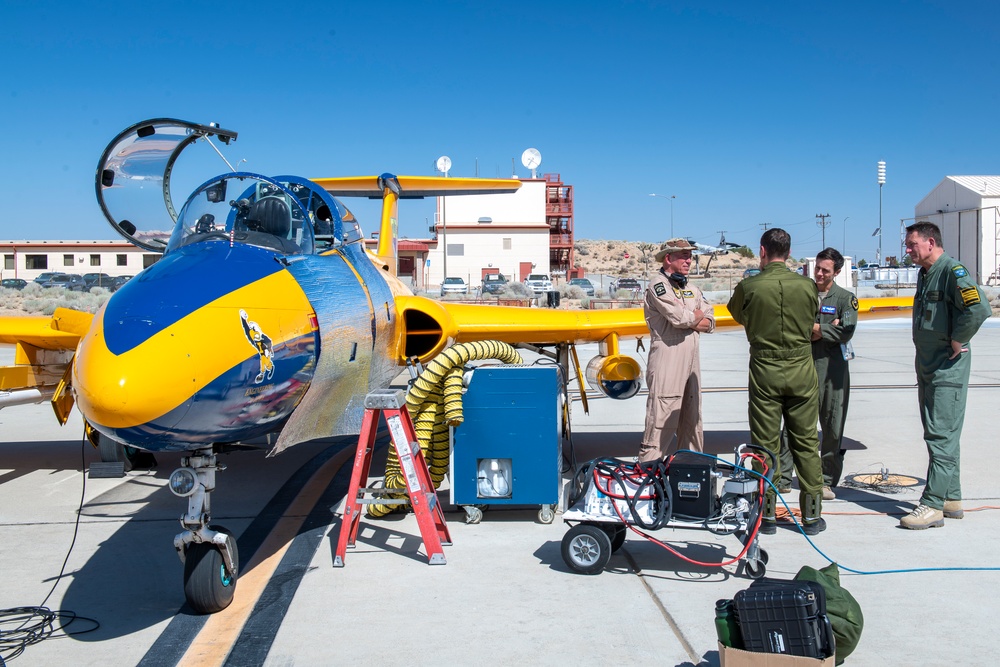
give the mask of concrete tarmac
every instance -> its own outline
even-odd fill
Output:
[[[363,665],[598,664],[718,665],[713,605],[751,584],[735,567],[697,567],[632,533],[602,574],[588,576],[573,573],[561,559],[561,541],[567,529],[559,514],[551,525],[537,522],[537,508],[487,510],[481,524],[466,525],[464,512],[445,505],[453,544],[444,548],[447,565],[429,566],[413,514],[374,521],[363,517],[356,549],[348,550],[344,568],[332,568],[354,443],[350,438],[305,443],[268,460],[260,450],[226,454],[213,499],[213,519],[239,535],[243,568],[236,596],[241,612],[194,616],[184,603],[181,563],[171,545],[184,504],[164,487],[180,456],[157,455],[158,467],[116,479],[86,479],[82,472],[99,457],[82,439],[82,425],[75,411],[67,427],[58,427],[47,404],[0,410],[0,573],[0,609],[42,605],[98,621],[96,630],[28,645],[10,665]],[[990,663],[1000,564],[993,537],[1000,526],[1000,488],[994,479],[994,418],[1000,392],[1000,321],[990,319],[972,342],[973,368],[961,457],[966,516],[939,529],[906,531],[897,522],[919,499],[927,462],[918,412],[908,318],[862,321],[855,338],[851,403],[846,429],[845,477],[886,471],[914,481],[895,494],[842,486],[824,507],[829,529],[811,540],[788,527],[760,540],[769,555],[766,576],[791,579],[802,565],[840,564],[842,583],[859,601],[865,616],[864,634],[848,665],[974,665]],[[741,328],[702,337],[704,427],[708,452],[731,459],[734,446],[747,441],[747,345]],[[636,454],[646,400],[641,396],[625,401],[591,399],[589,416],[575,400],[572,407],[576,460]],[[663,529],[653,534],[693,560],[718,563],[740,553],[738,539],[701,530]],[[315,502],[295,504],[311,487],[323,482]],[[81,633],[95,624],[79,618],[67,630]],[[591,346],[579,349],[582,362],[595,353]],[[797,491],[784,496],[796,508]]]

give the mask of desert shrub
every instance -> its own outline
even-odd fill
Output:
[[[582,256],[586,256],[590,255],[590,249],[585,246],[576,245],[575,248],[576,253]]]
[[[752,250],[748,247],[744,245],[734,249],[733,252],[737,254],[742,257],[750,259],[756,257]]]
[[[576,285],[564,284],[559,285],[558,290],[560,293],[562,299],[581,299],[586,296],[582,288]]]
[[[527,299],[534,298],[534,292],[522,283],[518,282],[511,282],[506,285],[503,292],[503,296],[507,298],[522,298]]]
[[[609,241],[608,243],[607,241],[606,249],[610,251],[611,250],[613,250],[616,246],[617,245],[613,242]]]

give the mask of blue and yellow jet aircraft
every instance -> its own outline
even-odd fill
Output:
[[[170,489],[189,502],[173,544],[184,563],[184,590],[190,606],[203,614],[224,609],[233,599],[239,568],[233,535],[210,524],[218,454],[227,446],[265,438],[275,454],[300,442],[361,430],[364,395],[395,380],[410,359],[426,362],[454,343],[493,339],[545,349],[567,367],[574,342],[600,342],[599,354],[586,367],[592,385],[613,398],[630,398],[640,389],[640,365],[619,349],[619,338],[647,335],[642,309],[570,311],[443,303],[415,296],[396,277],[398,200],[431,196],[515,192],[518,180],[393,176],[311,179],[230,171],[198,185],[177,212],[170,191],[179,154],[196,142],[230,144],[238,135],[217,126],[156,118],[133,125],[117,136],[106,149],[97,168],[96,193],[102,211],[115,229],[133,244],[163,256],[117,291],[95,315],[59,308],[52,317],[0,317],[0,342],[16,345],[14,366],[0,369],[1,406],[50,400],[62,424],[76,403],[89,436],[107,461],[133,451],[184,451],[183,466],[170,476]],[[382,198],[378,248],[368,251],[357,219],[337,197]],[[724,307],[716,307],[718,324],[732,323]]]

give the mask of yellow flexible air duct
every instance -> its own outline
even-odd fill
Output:
[[[456,426],[462,423],[462,376],[465,364],[472,360],[495,359],[508,364],[524,363],[518,352],[509,344],[498,341],[475,341],[456,345],[446,349],[430,361],[411,387],[407,395],[407,407],[414,425],[416,436],[429,469],[435,490],[439,487],[449,468],[449,426]],[[405,488],[405,481],[396,456],[387,456],[384,484],[386,488]],[[367,509],[367,516],[379,519],[395,510],[406,509],[408,505],[370,504]],[[407,497],[405,493],[389,494],[389,497],[398,499]]]

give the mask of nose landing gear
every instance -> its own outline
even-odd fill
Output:
[[[171,491],[177,495],[188,499],[188,510],[179,520],[185,530],[174,537],[174,545],[184,565],[184,590],[188,604],[198,613],[214,613],[228,607],[233,599],[238,576],[239,562],[236,541],[232,533],[222,526],[211,525],[210,494],[215,488],[215,475],[217,470],[225,470],[224,466],[218,464],[213,448],[201,448],[189,456],[182,458],[182,466],[171,474],[169,484]]]

